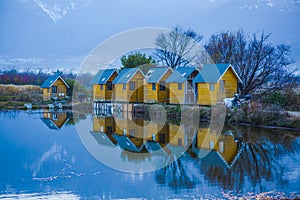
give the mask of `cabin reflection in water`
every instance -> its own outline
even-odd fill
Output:
[[[58,130],[62,128],[69,120],[69,116],[68,116],[67,112],[61,111],[57,111],[43,110],[42,118],[41,119],[49,129]]]
[[[180,126],[172,123],[162,123],[161,121],[138,119],[133,118],[131,113],[125,112],[117,116],[93,116],[93,129],[91,133],[100,145],[110,146],[112,147],[119,146],[123,151],[121,156],[124,161],[131,161],[138,162],[146,159],[150,159],[154,152],[155,153],[164,156],[169,156],[172,154],[180,155],[186,151],[194,157],[199,157],[203,163],[219,167],[231,168],[234,164],[238,156],[240,151],[234,137],[230,132],[219,135],[213,130],[207,127]],[[133,152],[138,154],[133,154],[129,152]]]
[[[193,147],[197,147],[192,149],[192,150],[205,164],[225,168],[231,168],[234,164],[240,153],[241,149],[238,148],[238,145],[232,133],[230,132],[222,133],[220,136],[215,130],[208,128],[198,128],[198,133],[193,143]]]

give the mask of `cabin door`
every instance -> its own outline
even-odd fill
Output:
[[[195,97],[198,97],[198,84],[196,83],[194,83]]]
[[[59,85],[58,88],[58,94],[61,98],[62,97],[66,95],[64,92],[64,85]]]
[[[186,83],[186,87],[185,100],[186,103],[190,103],[194,102],[194,95],[193,84],[192,80],[188,80]]]

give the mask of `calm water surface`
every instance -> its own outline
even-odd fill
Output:
[[[172,140],[172,130],[180,130],[176,124],[170,124],[154,135],[149,135],[148,140],[136,140],[132,126],[126,133],[115,125],[117,120],[122,120],[126,122],[127,118],[114,119],[110,117],[88,115],[63,112],[34,111],[30,113],[25,111],[0,112],[0,154],[1,158],[0,173],[0,199],[11,198],[33,198],[48,197],[73,199],[82,198],[109,199],[109,198],[120,199],[128,198],[155,199],[177,198],[181,199],[200,198],[247,196],[267,192],[281,192],[287,196],[294,196],[299,194],[300,177],[300,141],[296,132],[276,131],[243,127],[225,127],[221,136],[216,139],[212,130],[205,126],[201,126],[194,131],[193,140],[187,151],[177,160],[164,168],[149,173],[126,173],[111,168],[99,161],[87,147],[82,135],[78,134],[74,124],[84,123],[90,125],[90,131],[86,132],[86,136],[100,147],[114,148],[121,152],[118,156],[112,156],[115,162],[132,163],[146,162],[152,158],[145,156],[130,156],[129,152],[150,151],[153,144],[164,146],[167,142],[172,143],[172,148],[178,148],[186,144],[186,140],[190,139],[188,131],[184,130]],[[204,157],[199,156],[201,152],[210,152]],[[202,139],[205,134],[209,135],[207,141]],[[135,123],[150,123],[143,120]],[[166,146],[166,156],[168,151]]]

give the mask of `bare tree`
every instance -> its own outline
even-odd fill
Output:
[[[287,66],[294,62],[289,56],[290,50],[290,46],[282,44],[278,45],[273,45],[268,42],[270,35],[263,32],[255,34],[251,37],[247,36],[241,29],[235,32],[224,32],[212,35],[205,46],[206,50],[210,55],[213,62],[218,63],[232,63],[243,82],[239,87],[243,95],[250,93],[258,93],[263,94],[273,92],[286,87],[290,84],[293,77],[292,72],[287,71]]]
[[[160,33],[155,41],[156,48],[155,52],[155,56],[158,60],[160,62],[165,65],[169,66],[172,68],[176,68],[179,66],[185,66],[187,65],[196,58],[199,51],[197,47],[198,43],[202,40],[203,36],[190,29],[185,30],[179,27],[175,27],[174,29],[169,32],[165,33]]]

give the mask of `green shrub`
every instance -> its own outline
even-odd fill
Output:
[[[264,97],[263,98],[263,103],[267,105],[275,105],[282,106],[282,107],[286,105],[288,101],[288,100],[284,95],[283,93],[279,92],[275,92],[270,94],[269,94]]]
[[[289,116],[289,114],[280,106],[273,105],[269,106],[263,106],[265,107],[255,105],[248,109],[246,113],[243,109],[228,110],[227,115],[227,122],[232,123],[232,122],[237,123],[245,123],[255,125],[270,126],[279,127],[296,128],[300,128],[300,119],[295,117]]]
[[[300,111],[300,96],[296,94],[296,93],[293,89],[289,88],[285,90],[280,92],[275,92],[262,97],[262,102],[267,106],[280,106],[286,110],[296,111]]]

